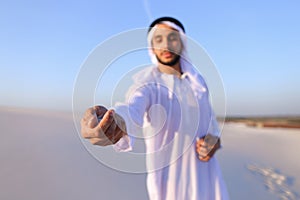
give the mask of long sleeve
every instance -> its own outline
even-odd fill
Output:
[[[209,133],[215,136],[220,137],[220,133],[221,135],[218,124],[216,117],[212,108],[211,109],[211,115],[209,127],[208,132]]]
[[[144,120],[144,116],[147,111],[149,104],[149,91],[147,87],[136,87],[134,86],[128,91],[126,99],[126,103],[117,103],[115,107],[115,112],[121,116],[125,120],[127,135],[121,138],[114,146],[115,151],[120,152],[124,152],[131,151],[133,146],[135,135],[139,135],[142,134],[143,124]]]

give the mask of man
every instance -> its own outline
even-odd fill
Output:
[[[128,93],[126,104],[116,106],[115,109],[108,110],[101,106],[95,106],[87,110],[81,122],[83,138],[89,139],[92,144],[102,146],[113,145],[116,151],[130,151],[133,147],[134,134],[140,133],[144,134],[147,155],[146,159],[148,172],[147,179],[148,194],[151,200],[179,199],[224,200],[228,199],[227,191],[217,162],[213,154],[220,148],[219,132],[215,117],[209,103],[208,89],[204,80],[196,71],[188,60],[186,45],[185,29],[179,21],[170,17],[163,17],[154,21],[149,27],[148,36],[149,52],[153,65],[136,74],[133,78],[134,84]]]

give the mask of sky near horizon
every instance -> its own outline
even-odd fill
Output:
[[[59,110],[72,110],[72,94],[75,81],[81,66],[92,50],[98,45],[112,36],[122,32],[138,28],[145,28],[156,18],[163,16],[172,16],[179,19],[184,25],[188,36],[198,42],[205,50],[215,64],[223,81],[226,95],[227,115],[300,115],[300,95],[299,90],[300,76],[300,1],[288,1],[215,1],[162,1],[156,0],[108,1],[17,1],[1,1],[0,6],[0,63],[1,69],[0,78],[1,82],[0,89],[1,95],[0,106],[9,106],[43,108]]]

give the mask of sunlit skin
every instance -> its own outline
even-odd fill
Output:
[[[198,154],[198,158],[202,161],[206,162],[210,160],[210,159],[221,146],[220,139],[217,137],[210,134],[206,135],[208,136],[199,139],[196,143],[196,151]]]
[[[177,74],[175,75],[180,76],[181,72],[179,57],[182,51],[183,46],[181,41],[179,31],[175,30],[169,26],[164,24],[158,24],[155,31],[151,42],[152,46],[152,50],[153,52],[156,56],[159,62],[158,61],[158,66],[160,70],[164,73],[173,74]],[[174,64],[174,61],[178,61],[176,62]]]
[[[120,140],[123,136],[127,134],[126,131],[126,127],[123,118],[116,113],[112,110],[108,110],[102,106],[95,106],[86,110],[84,116],[81,120],[81,134],[84,139],[89,139],[90,143],[94,145],[105,146],[109,145],[114,144]],[[98,119],[99,117],[103,118],[99,121]]]
[[[105,146],[117,143],[123,136],[127,135],[125,122],[124,119],[112,110],[108,110],[104,107],[100,106],[95,106],[86,110],[85,114],[81,121],[81,131],[82,137],[89,140],[93,145]],[[162,73],[173,74],[178,77],[180,77],[182,73],[179,60],[179,57],[182,51],[183,46],[180,37],[180,33],[169,26],[164,24],[158,24],[153,35],[152,44],[152,49],[158,60],[158,68]],[[198,155],[198,157],[201,161],[205,162],[209,161],[214,154],[220,147],[220,139],[212,137],[208,140],[203,138],[197,140],[195,149]],[[99,122],[99,117],[103,118]]]

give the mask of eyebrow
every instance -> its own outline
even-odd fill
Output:
[[[167,37],[172,36],[177,36],[179,35],[175,32],[171,32],[171,33],[167,35]],[[155,35],[153,38],[155,39],[156,38],[160,38],[163,36],[160,34]]]
[[[178,36],[178,34],[174,32],[173,32],[168,35],[169,36]]]
[[[156,37],[155,35],[153,39],[161,39],[162,37],[162,35],[156,35]]]

